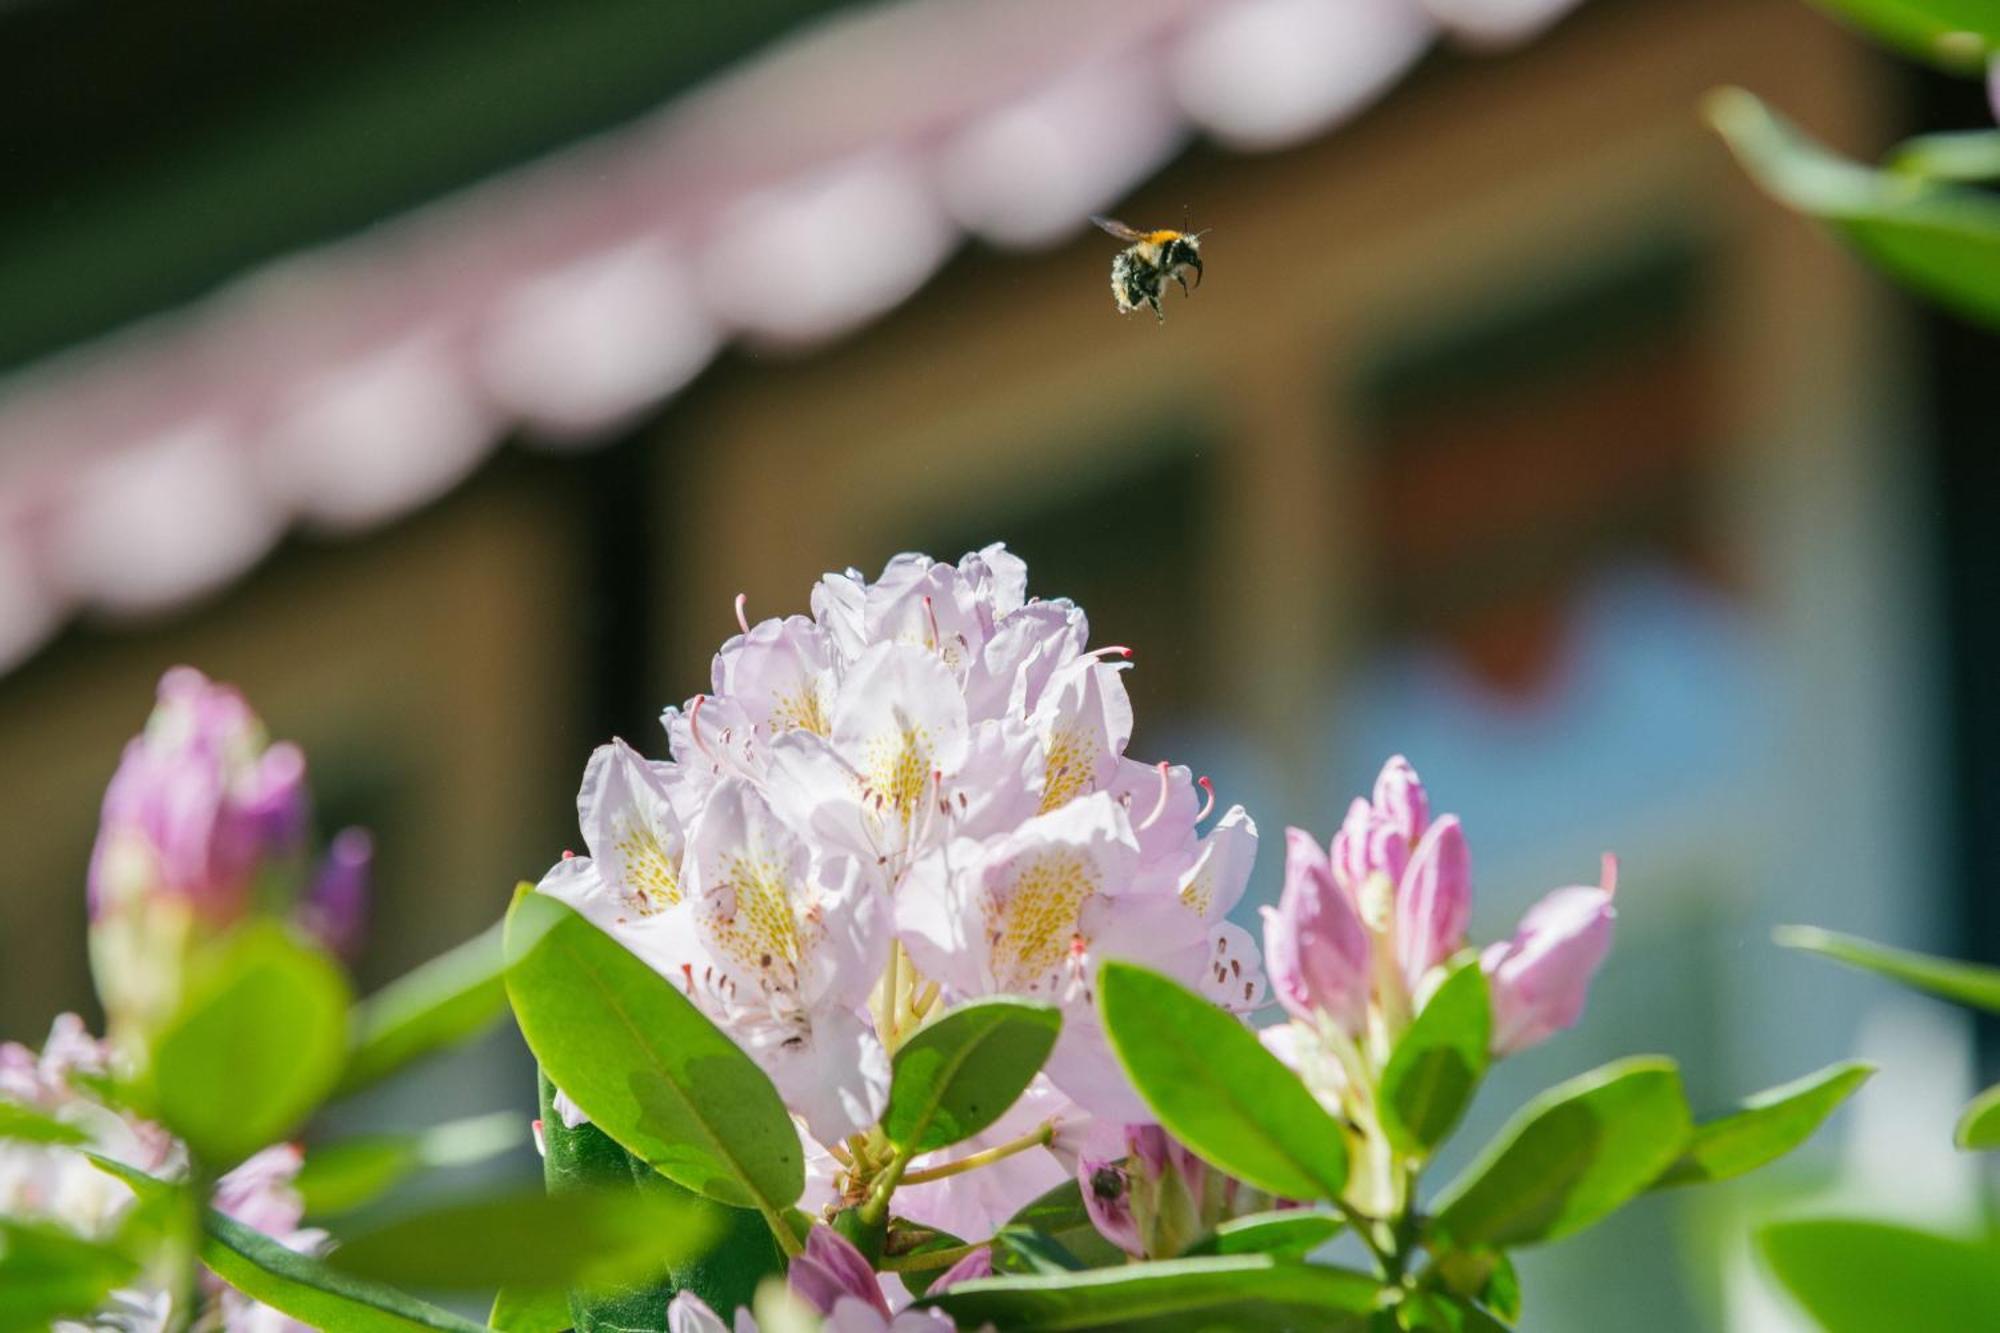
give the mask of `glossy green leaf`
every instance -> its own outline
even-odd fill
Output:
[[[1341,1127],[1277,1058],[1238,1020],[1172,980],[1144,968],[1113,960],[1101,966],[1097,1001],[1112,1048],[1134,1086],[1165,1127],[1198,1155],[1230,1174],[1272,1194],[1302,1200],[1338,1198],[1347,1177],[1347,1155]]]
[[[496,1297],[488,1317],[488,1325],[500,1333],[564,1333],[572,1327],[568,1295],[561,1290],[531,1290],[509,1286],[501,1289]]]
[[[1396,1327],[1412,1333],[1506,1333],[1506,1325],[1473,1304],[1458,1298],[1434,1292],[1417,1291],[1409,1294],[1396,1310]]]
[[[1500,1319],[1508,1323],[1518,1323],[1522,1310],[1522,1295],[1518,1275],[1512,1263],[1505,1254],[1499,1254],[1492,1272],[1476,1299]]]
[[[1102,1236],[1090,1218],[1083,1201],[1079,1182],[1072,1178],[1052,1188],[1023,1207],[1009,1221],[1007,1226],[1028,1228],[1050,1237],[1092,1269],[1125,1263],[1124,1251]]]
[[[0,1140],[73,1146],[89,1142],[89,1135],[77,1127],[13,1102],[0,1101]]]
[[[672,1270],[664,1280],[636,1283],[613,1290],[576,1294],[571,1314],[578,1333],[667,1333],[666,1306],[676,1292],[689,1289],[717,1310],[732,1310],[751,1303],[761,1281],[784,1272],[784,1258],[763,1219],[755,1212],[705,1201],[658,1173],[589,1123],[566,1128],[554,1104],[554,1086],[544,1074],[539,1081],[546,1150],[544,1168],[548,1188],[555,1193],[635,1187],[708,1210],[719,1237],[713,1249]]]
[[[1300,1260],[1337,1236],[1345,1224],[1341,1217],[1331,1213],[1300,1209],[1287,1209],[1246,1215],[1220,1223],[1214,1232],[1199,1241],[1187,1252],[1191,1255],[1215,1254],[1220,1255],[1263,1254]]]
[[[1941,958],[1882,945],[1813,927],[1787,926],[1774,931],[1774,938],[1781,946],[1819,954],[1849,965],[1881,975],[1927,993],[1987,1011],[2000,1013],[2000,968]]]
[[[880,1123],[892,1142],[921,1153],[958,1143],[988,1127],[1011,1107],[1045,1063],[1060,1031],[1061,1015],[1055,1007],[1006,997],[994,997],[971,1002],[945,1013],[920,1029],[896,1051],[889,1103]]]
[[[277,1241],[212,1209],[206,1217],[202,1260],[218,1276],[244,1294],[315,1328],[367,1333],[405,1333],[412,1329],[443,1330],[447,1333],[481,1333],[484,1326],[409,1296],[395,1288],[334,1269],[323,1260],[291,1251]]]
[[[1814,0],[1822,9],[1849,22],[1882,41],[1950,70],[1977,74],[2000,49],[2000,9],[1989,0]]]
[[[920,1296],[962,1256],[967,1244],[962,1238],[947,1232],[898,1219],[891,1226],[885,1239],[885,1260],[900,1276],[906,1288]]]
[[[84,1315],[98,1307],[112,1290],[136,1276],[139,1264],[115,1247],[87,1241],[63,1229],[0,1217],[0,1333],[48,1330],[59,1317]]]
[[[1433,1234],[1459,1247],[1515,1247],[1559,1238],[1595,1223],[1651,1184],[1683,1152],[1692,1130],[1678,1069],[1669,1059],[1642,1056],[1607,1065],[1549,1089],[1525,1106],[1485,1151],[1436,1201]]]
[[[1974,1151],[1989,1151],[2000,1147],[2000,1084],[1996,1084],[1983,1092],[1965,1107],[1956,1125],[1954,1140],[1958,1148]]]
[[[257,922],[240,929],[197,969],[184,1005],[155,1042],[147,1096],[155,1117],[176,1133],[209,1168],[220,1171],[295,1131],[331,1090],[345,1059],[348,990],[338,967],[324,954],[301,943],[275,923]]]
[[[1679,1160],[1653,1184],[1658,1187],[1726,1180],[1762,1166],[1800,1146],[1826,1118],[1873,1074],[1874,1067],[1861,1061],[1842,1062],[1746,1099],[1736,1111],[1697,1126]]]
[[[440,1124],[420,1133],[366,1135],[316,1145],[307,1156],[294,1183],[310,1217],[327,1217],[350,1211],[376,1200],[419,1170],[473,1164],[518,1146],[528,1138],[527,1122],[514,1112],[498,1112]]]
[[[512,1193],[428,1207],[367,1230],[344,1235],[327,1262],[341,1271],[399,1286],[443,1290],[489,1290],[511,1283],[537,1288],[602,1286],[655,1278],[705,1252],[716,1238],[715,1215],[692,1199],[636,1190],[629,1185],[617,1190]]]
[[[1336,1268],[1295,1264],[1259,1255],[1170,1260],[1142,1265],[1070,1273],[996,1277],[960,1284],[926,1302],[951,1312],[961,1329],[991,1323],[1000,1333],[1027,1330],[1049,1333],[1083,1330],[1143,1330],[1147,1333],[1225,1329],[1246,1333],[1257,1330],[1311,1329],[1328,1333],[1363,1333],[1381,1302],[1381,1289],[1375,1279]]]
[[[350,1053],[335,1093],[344,1096],[385,1078],[415,1060],[479,1036],[505,1013],[503,926],[498,924],[393,982],[355,1007],[350,1032]]]
[[[1506,1254],[1495,1249],[1465,1250],[1438,1246],[1432,1267],[1424,1274],[1423,1284],[1431,1289],[1444,1291],[1464,1300],[1476,1303],[1504,1322],[1518,1321],[1521,1310],[1521,1297],[1518,1276]]]
[[[1026,1227],[1003,1226],[995,1233],[996,1263],[1008,1271],[1046,1274],[1085,1271],[1089,1266],[1059,1242],[1044,1233]]]
[[[1760,186],[1779,200],[1826,223],[1851,246],[1901,282],[1970,317],[2000,324],[2000,199],[1984,191],[1867,168],[1826,151],[1746,92],[1731,88],[1711,95],[1707,116]],[[1836,944],[1843,938],[1812,930],[1795,937]],[[1869,956],[1897,953],[1849,940]],[[1973,987],[1990,995],[1995,983],[1989,980]],[[1910,955],[1905,961],[1919,965],[1935,962]],[[1856,957],[1857,966],[1875,966]]]
[[[1889,166],[1897,172],[1943,181],[1982,183],[2000,180],[2000,129],[1934,133],[1915,137],[1897,146],[1889,160]]]
[[[318,1258],[292,1251],[276,1240],[211,1208],[202,1218],[201,1260],[215,1275],[244,1294],[313,1327],[359,1333],[405,1333],[412,1329],[444,1330],[448,1333],[485,1333],[485,1327],[411,1297],[391,1287],[340,1272]],[[87,1153],[94,1166],[130,1186],[143,1204],[164,1199],[180,1187],[105,1156]]]
[[[526,891],[518,893],[507,920],[507,989],[524,1037],[545,1071],[604,1132],[677,1183],[724,1204],[756,1208],[775,1228],[804,1188],[803,1155],[795,1126],[767,1075],[676,988],[606,934],[554,898]]]
[[[1411,1157],[1426,1156],[1444,1140],[1460,1120],[1486,1070],[1491,1030],[1491,1014],[1486,979],[1476,956],[1459,962],[1440,984],[1398,1042],[1383,1073],[1380,1103],[1383,1129],[1398,1150]]]
[[[1766,1264],[1792,1297],[1829,1333],[1882,1333],[1886,1330],[2000,1330],[2000,1256],[1992,1247],[1880,1222],[1832,1219],[1800,1219],[1768,1225],[1757,1236]]]

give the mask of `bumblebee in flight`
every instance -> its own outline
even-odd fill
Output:
[[[1120,314],[1129,313],[1143,305],[1150,305],[1160,323],[1165,323],[1160,298],[1165,281],[1172,278],[1186,294],[1190,291],[1184,275],[1190,268],[1196,275],[1195,287],[1200,286],[1203,270],[1198,241],[1205,232],[1188,233],[1174,230],[1138,231],[1121,222],[1099,216],[1091,219],[1100,229],[1130,244],[1112,260],[1111,286]]]

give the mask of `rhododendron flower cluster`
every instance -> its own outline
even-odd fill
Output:
[[[93,971],[115,1034],[154,1025],[174,1007],[187,954],[257,910],[287,913],[328,946],[346,952],[357,942],[367,896],[372,844],[363,830],[344,830],[319,866],[310,866],[311,802],[304,754],[290,742],[273,743],[242,695],[188,667],[177,667],[162,676],[155,708],[143,731],[129,742],[106,792],[88,877]]]
[[[1382,768],[1370,799],[1354,799],[1329,849],[1304,830],[1288,829],[1284,890],[1277,908],[1264,908],[1266,945],[1275,993],[1292,1022],[1264,1030],[1263,1039],[1329,1106],[1339,1108],[1376,1143],[1378,1159],[1387,1154],[1370,1103],[1372,1087],[1403,1029],[1466,945],[1471,906],[1471,864],[1463,829],[1456,815],[1431,816],[1427,791],[1407,759],[1395,755]],[[1591,979],[1608,951],[1612,932],[1616,862],[1606,855],[1601,886],[1558,888],[1529,910],[1512,940],[1491,945],[1479,955],[1491,1006],[1490,1044],[1495,1057],[1517,1052],[1578,1021]],[[1389,1191],[1391,1183],[1375,1177],[1372,1186]]]
[[[85,1150],[162,1179],[184,1178],[190,1165],[185,1147],[163,1128],[99,1101],[86,1085],[113,1072],[112,1046],[92,1037],[76,1014],[59,1015],[39,1054],[16,1042],[0,1043],[0,1099],[57,1120],[87,1136],[80,1146],[0,1139],[0,1217],[53,1224],[91,1241],[109,1241],[137,1203],[131,1188],[90,1162]],[[308,1328],[204,1274],[193,1311],[176,1309],[169,1271],[142,1273],[138,1281],[111,1294],[104,1307],[89,1323],[57,1323],[61,1330],[111,1328],[140,1333],[192,1326],[236,1333],[303,1333]],[[258,1152],[218,1180],[210,1202],[217,1210],[299,1252],[314,1254],[325,1247],[325,1233],[300,1227],[304,1204],[293,1184],[303,1159],[297,1147],[281,1143]]]
[[[1241,1012],[1260,1004],[1264,987],[1255,943],[1225,916],[1241,897],[1256,849],[1256,827],[1238,806],[1203,828],[1214,803],[1187,768],[1128,757],[1134,717],[1122,680],[1129,650],[1089,647],[1085,613],[1067,601],[1030,599],[1024,563],[997,544],[952,564],[898,555],[873,583],[855,571],[827,575],[811,592],[811,614],[748,623],[715,656],[711,690],[664,714],[671,759],[656,762],[616,740],[592,756],[578,799],[586,855],[560,861],[538,887],[580,911],[669,978],[758,1061],[824,1152],[815,1153],[834,1193],[856,1185],[852,1154],[885,1107],[892,1051],[927,1015],[964,998],[1005,993],[1060,1005],[1063,1031],[1029,1102],[1039,1123],[1073,1125],[1089,1114],[1120,1124],[1151,1119],[1109,1056],[1093,1005],[1094,968],[1107,955],[1142,961]],[[968,1227],[992,1222],[1065,1175],[1068,1166],[1036,1153],[1037,1166],[1015,1163],[1010,1189],[961,1181],[933,1199],[929,1215]],[[1017,1126],[1010,1124],[956,1150],[977,1153]],[[915,1183],[897,1204],[924,1214],[923,1186]],[[979,1190],[1004,1194],[964,1209],[951,1206]]]
[[[1465,948],[1471,905],[1471,861],[1458,817],[1430,818],[1427,792],[1407,760],[1396,755],[1382,769],[1371,800],[1355,799],[1328,852],[1305,830],[1288,829],[1285,883],[1279,907],[1264,909],[1267,948],[1276,996],[1294,1020],[1316,1031],[1333,1031],[1352,1039],[1393,1037],[1452,958]],[[1576,1022],[1583,1008],[1589,982],[1610,948],[1616,861],[1606,855],[1601,885],[1556,889],[1526,914],[1514,939],[1489,946],[1481,955],[1494,1011],[1492,1042],[1496,1056],[1517,1052]]]

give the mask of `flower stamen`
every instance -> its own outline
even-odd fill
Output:
[[[696,695],[690,710],[689,719],[691,739],[700,753],[713,760],[713,754],[702,735],[699,723],[700,713],[706,699],[707,695]]]
[[[737,622],[743,634],[748,635],[750,631],[750,626],[746,616],[747,594],[739,591],[734,600],[734,609]]]
[[[1135,831],[1142,833],[1150,829],[1163,815],[1167,807],[1170,795],[1170,761],[1161,760],[1157,765],[1160,781],[1159,795],[1154,808]]]
[[[1203,775],[1197,779],[1197,783],[1207,796],[1205,802],[1195,818],[1196,825],[1206,819],[1213,810],[1217,799],[1212,783],[1207,776]]]

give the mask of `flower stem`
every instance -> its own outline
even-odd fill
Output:
[[[901,1175],[901,1184],[920,1184],[961,1174],[1005,1159],[1038,1146],[1045,1146],[1053,1141],[1054,1125],[1053,1121],[1044,1123],[1035,1130],[1018,1138],[953,1161]]]
[[[859,1208],[859,1220],[866,1226],[873,1227],[881,1224],[886,1216],[889,1203],[897,1186],[903,1181],[909,1163],[915,1155],[914,1149],[899,1148],[875,1183],[868,1197]]]
[[[974,1252],[987,1246],[991,1242],[976,1242],[945,1248],[902,1255],[886,1256],[877,1263],[882,1271],[897,1272],[925,1271],[946,1267]]]

